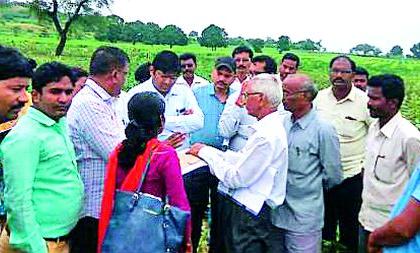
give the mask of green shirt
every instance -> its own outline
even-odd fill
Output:
[[[1,143],[0,148],[0,157],[3,164],[4,173],[5,191],[4,195],[9,228],[11,232],[10,237],[10,245],[25,252],[47,252],[46,241],[42,238],[54,238],[68,234],[78,221],[83,199],[83,184],[77,168],[74,149],[67,133],[67,125],[64,118],[56,122],[35,108],[30,108],[27,114],[21,118],[17,124]]]

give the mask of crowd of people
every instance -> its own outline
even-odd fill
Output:
[[[330,60],[328,74],[331,85],[319,91],[311,77],[299,72],[300,58],[292,53],[285,53],[278,65],[271,56],[255,55],[246,45],[235,48],[230,56],[217,57],[209,81],[195,74],[199,61],[193,53],[178,54],[167,50],[157,53],[152,62],[142,63],[134,74],[138,84],[126,92],[122,90],[129,72],[130,59],[122,49],[106,46],[97,48],[91,57],[88,71],[58,62],[49,62],[36,67],[36,63],[13,48],[0,45],[0,215],[1,219],[0,252],[101,253],[114,211],[116,191],[135,192],[141,180],[141,192],[168,200],[168,204],[190,213],[179,252],[197,252],[202,234],[203,219],[209,218],[209,253],[257,253],[261,252],[320,253],[323,246],[342,245],[341,252],[420,252],[420,131],[399,112],[405,96],[405,82],[397,75],[388,73],[372,76],[348,56],[339,55]],[[188,171],[181,166],[185,158],[197,157],[206,164]],[[121,233],[128,237],[149,235],[130,235],[128,230]]]

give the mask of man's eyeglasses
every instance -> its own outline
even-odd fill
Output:
[[[335,69],[331,69],[328,71],[332,74],[350,74],[354,72],[350,69],[345,70]]]
[[[290,92],[291,93],[283,91],[284,96],[286,97],[290,97],[300,93],[304,93],[309,91],[307,90],[298,90],[300,91]]]
[[[262,93],[260,92],[253,92],[247,93],[249,92],[243,92],[242,95],[246,101],[250,96],[255,95],[262,95]]]
[[[194,65],[192,63],[188,63],[190,64],[181,64],[181,68],[187,68],[185,67],[192,68]]]

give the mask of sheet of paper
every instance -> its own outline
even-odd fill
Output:
[[[184,175],[192,171],[201,167],[208,166],[206,162],[203,160],[197,157],[192,155],[186,154],[186,151],[189,149],[185,149],[183,150],[177,151],[178,157],[179,157],[182,175]]]

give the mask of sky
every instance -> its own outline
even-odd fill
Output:
[[[420,8],[420,1],[414,0],[400,0],[396,1],[384,0],[356,0],[348,1],[312,0],[292,0],[288,1],[276,0],[209,0],[151,0],[147,1],[137,0],[114,0],[114,4],[110,8],[110,12],[121,17],[126,21],[132,21],[139,20],[145,23],[150,22],[156,23],[162,27],[169,24],[177,25],[187,34],[193,30],[199,33],[210,24],[215,24],[225,29],[229,37],[259,38],[266,39],[268,36],[277,40],[280,35],[287,35],[295,42],[309,38],[315,41],[321,40],[323,45],[328,51],[345,53],[358,44],[367,43],[378,47],[384,52],[388,52],[394,45],[400,45],[404,50],[404,54],[410,54],[409,50],[415,43],[420,42],[420,16],[418,12]]]

